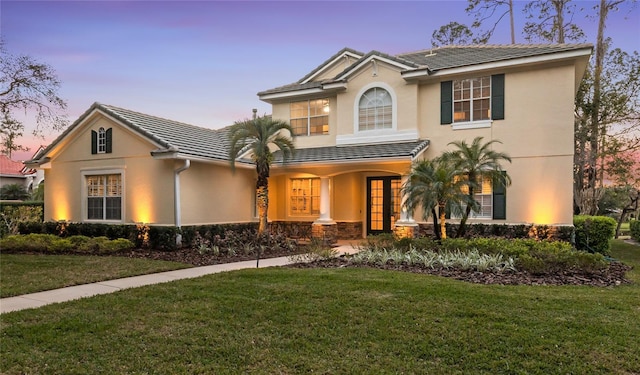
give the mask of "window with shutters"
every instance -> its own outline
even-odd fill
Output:
[[[480,176],[474,189],[474,198],[477,203],[478,201],[478,211],[471,211],[469,218],[487,219],[502,220],[506,219],[506,189],[503,182],[499,182],[499,180],[493,181],[489,176]],[[462,189],[463,193],[468,194],[468,187],[463,185]],[[501,172],[504,174],[507,172]]]
[[[92,129],[91,134],[91,153],[95,154],[112,153],[112,137],[113,131],[111,127],[107,129],[100,127],[97,131]]]
[[[101,127],[98,131],[97,146],[97,153],[105,153],[106,151],[106,131],[105,129]]]
[[[490,127],[493,120],[504,120],[504,74],[488,76],[465,79],[441,82],[441,125],[452,124],[453,130],[458,129]]]
[[[486,120],[490,120],[490,103],[491,95],[490,76],[485,77],[453,81],[453,123],[464,122],[468,122]]]

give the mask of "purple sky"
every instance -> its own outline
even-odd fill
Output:
[[[251,116],[251,108],[258,108],[258,114],[270,113],[270,106],[258,100],[257,92],[296,81],[345,46],[367,53],[373,49],[393,54],[430,48],[432,31],[451,21],[470,24],[472,19],[464,12],[466,1],[174,1],[22,1],[1,0],[0,5],[0,31],[8,50],[14,54],[27,54],[54,67],[62,83],[60,94],[68,103],[68,117],[72,123],[95,101],[205,127],[219,128]],[[611,14],[606,35],[613,38],[613,46],[629,51],[640,50],[640,10],[627,1],[618,12]],[[44,140],[30,136],[32,120],[28,115],[24,120],[28,130],[19,142],[32,147],[52,141],[59,133],[46,131]],[[585,31],[588,42],[594,42],[597,29],[596,20],[577,14],[574,19]],[[516,1],[516,42],[525,43],[520,31],[525,21],[522,12],[524,2]],[[505,18],[491,44],[509,43],[508,22]],[[579,6],[590,9],[599,2],[577,0]],[[14,159],[29,159],[29,153],[14,153]]]

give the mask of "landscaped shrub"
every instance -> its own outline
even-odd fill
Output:
[[[26,222],[42,222],[44,209],[42,202],[2,202],[0,205],[0,238],[10,234],[18,234],[20,224]]]
[[[630,234],[632,238],[636,241],[640,242],[640,220],[632,220],[630,223]]]
[[[29,234],[27,235],[10,235],[0,240],[0,248],[4,252],[25,252],[48,253],[71,253],[92,254],[96,255],[101,254],[106,254],[133,249],[134,245],[131,241],[124,239],[109,240],[107,237],[98,237],[92,238],[84,236],[72,236],[67,238],[63,238],[50,234]]]
[[[615,235],[616,221],[610,217],[598,216],[589,216],[582,215],[574,217],[575,237],[576,247],[580,250],[608,255],[610,247],[609,242]]]
[[[174,227],[170,227],[150,226],[149,229],[149,239],[148,239],[150,248],[157,250],[168,251],[175,251],[177,248],[176,238],[178,233],[178,228]]]
[[[235,230],[229,229],[221,233],[218,228],[212,228],[212,226],[204,226],[199,228],[205,231],[204,234],[196,230],[194,240],[191,241],[191,248],[195,249],[202,253],[211,252],[217,255],[234,256],[239,255],[250,256],[257,255],[259,250],[261,255],[270,252],[280,252],[284,251],[293,253],[297,252],[297,247],[296,243],[288,238],[282,233],[265,233],[258,235],[256,226],[232,225],[225,228],[235,228]],[[212,235],[211,228],[215,234]]]

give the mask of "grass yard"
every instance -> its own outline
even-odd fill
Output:
[[[154,374],[318,373],[337,374],[423,373],[427,374],[508,373],[552,374],[559,373],[590,374],[623,374],[640,373],[640,319],[640,285],[634,284],[611,288],[477,285],[434,276],[370,269],[303,269],[275,268],[244,270],[134,289],[36,309],[3,314],[0,332],[0,372],[7,374],[37,373]],[[640,264],[640,247],[616,241],[613,256],[635,266],[632,277],[637,281]]]
[[[7,297],[70,286],[118,278],[171,270],[189,267],[188,265],[180,263],[141,259],[133,259],[121,257],[89,256],[0,254],[0,297]]]

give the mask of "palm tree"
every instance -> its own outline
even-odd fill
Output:
[[[467,192],[469,202],[475,202],[474,197],[474,193],[477,189],[481,189],[481,183],[478,182],[485,178],[490,178],[493,182],[508,186],[511,184],[511,179],[502,168],[500,163],[503,161],[511,162],[511,158],[506,154],[501,152],[497,152],[491,149],[492,145],[496,143],[502,144],[497,140],[493,140],[486,143],[482,143],[483,137],[475,137],[471,144],[468,144],[464,141],[456,141],[448,144],[453,146],[457,149],[443,154],[443,158],[449,161],[460,174],[461,179],[468,185]],[[476,210],[478,204],[468,204],[462,216],[456,237],[460,237],[464,235],[466,222],[472,210]]]
[[[274,158],[271,146],[281,151],[285,160],[293,154],[294,148],[292,139],[293,135],[293,130],[287,122],[274,120],[268,115],[256,117],[255,112],[252,120],[247,119],[243,121],[234,123],[231,127],[229,133],[230,146],[229,155],[232,170],[235,170],[235,162],[238,157],[247,152],[251,153],[251,158],[255,164],[257,173],[256,196],[259,214],[259,235],[267,231],[268,193],[268,181],[271,165]],[[288,130],[291,136],[286,136],[281,133],[282,130]]]
[[[445,213],[449,211],[459,215],[462,211],[462,202],[466,202],[467,196],[462,190],[465,182],[457,178],[459,172],[445,159],[440,157],[432,160],[424,160],[413,164],[409,177],[402,188],[405,199],[405,205],[409,212],[413,212],[417,206],[421,206],[423,210],[423,219],[427,220],[431,213],[434,223],[434,231],[437,239],[446,239],[446,218]],[[439,214],[440,230],[438,233],[438,222],[436,212],[436,206]]]

